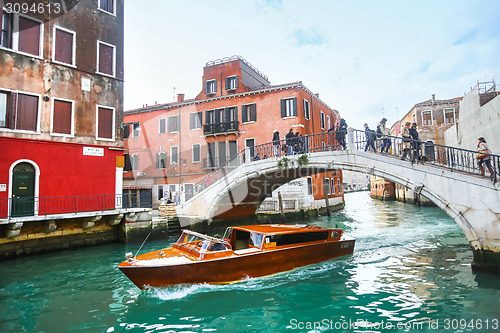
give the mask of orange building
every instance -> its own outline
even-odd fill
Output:
[[[157,105],[126,111],[124,116],[125,130],[125,145],[127,149],[124,182],[125,190],[150,191],[154,202],[167,195],[171,197],[173,193],[180,193],[181,200],[187,200],[192,196],[194,185],[209,173],[233,158],[241,151],[248,147],[252,158],[256,153],[253,147],[272,141],[274,130],[279,131],[281,140],[290,129],[303,135],[325,132],[340,119],[339,113],[327,105],[300,82],[275,85],[271,85],[267,77],[238,55],[230,58],[209,62],[204,66],[201,92],[193,99],[184,99],[184,94],[179,94],[177,102]],[[307,193],[317,202],[324,201],[323,178],[329,178],[329,197],[338,198],[343,203],[342,176],[340,171],[315,175],[306,180]]]

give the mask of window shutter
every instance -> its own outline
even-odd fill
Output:
[[[239,81],[238,83],[239,79],[238,81],[238,76],[235,76],[235,89],[238,89],[238,87]]]
[[[18,100],[16,118],[16,124],[15,129],[27,130],[32,131],[37,131],[38,113],[38,97],[29,95],[18,94]]]
[[[238,106],[234,107],[234,121],[238,121],[238,107],[236,107]]]
[[[253,104],[251,109],[252,115],[252,121],[257,121],[256,112],[256,104]]]
[[[246,114],[248,109],[248,106],[242,106],[242,121],[243,123],[247,122]]]
[[[219,119],[222,117],[220,117],[221,113],[220,110],[216,110],[214,111],[215,113],[215,123],[219,123],[223,120]]]
[[[168,129],[169,133],[173,131],[173,126],[172,119],[170,116],[168,119]]]
[[[297,116],[297,99],[295,96],[293,99],[293,116]]]
[[[208,93],[208,81],[205,81],[205,93]]]
[[[160,169],[160,153],[157,153],[156,156],[156,169]]]
[[[125,126],[124,124],[124,139],[128,139],[130,135],[130,125],[126,124]]]
[[[62,30],[56,29],[55,46],[55,60],[58,61],[69,64],[73,64],[73,34]]]
[[[230,122],[231,120],[230,114],[231,112],[231,108],[225,108],[225,122]]]
[[[37,22],[24,17],[19,17],[19,42],[18,47],[19,51],[28,53],[34,55],[38,56],[40,52],[39,53],[40,39],[40,28],[41,24]]]
[[[230,86],[230,79],[231,78],[227,77],[225,79],[225,89],[228,90],[229,90]]]
[[[282,118],[286,117],[286,101],[285,99],[281,99],[281,116]]]
[[[217,80],[214,80],[214,92],[217,92],[217,89],[218,85]]]
[[[198,123],[201,127],[203,123],[202,122],[202,112],[198,112],[197,115],[198,119],[199,117],[199,123]]]

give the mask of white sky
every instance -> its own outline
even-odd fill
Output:
[[[125,110],[141,107],[145,104],[174,102],[176,93],[184,93],[187,99],[194,98],[202,89],[202,69],[208,61],[239,55],[267,75],[272,85],[301,81],[331,107],[339,111],[350,127],[361,129],[365,121],[374,129],[381,117],[386,117],[391,125],[409,111],[414,104],[430,99],[433,93],[438,100],[462,96],[479,81],[490,81],[500,74],[500,1],[496,0],[437,0],[399,1],[371,0],[312,0],[308,1],[294,0],[126,0],[125,5]]]

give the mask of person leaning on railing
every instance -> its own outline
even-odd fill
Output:
[[[491,153],[488,147],[484,138],[479,136],[478,140],[477,153],[476,157],[478,161],[478,164],[481,176],[485,176],[485,171],[483,165],[484,163],[488,169],[490,173],[490,178],[492,181],[494,177],[494,173],[490,163],[490,158],[489,154]]]

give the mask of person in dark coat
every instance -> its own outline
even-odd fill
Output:
[[[348,126],[346,122],[342,117],[340,120],[338,131],[338,140],[344,151],[346,148],[346,142],[347,128]]]
[[[410,130],[409,128],[409,133],[413,141],[412,142],[412,149],[413,153],[412,160],[411,159],[412,165],[416,161],[418,162],[420,159],[419,152],[421,144],[420,142],[419,135],[417,129],[417,125],[416,123],[412,123]]]
[[[367,123],[364,124],[365,129],[366,143],[364,150],[365,151],[367,151],[370,146],[375,153],[376,151],[376,147],[375,149],[374,142],[376,137],[376,133],[375,131],[370,129]]]
[[[273,135],[272,142],[273,140],[273,152],[276,158],[277,157],[278,157],[280,153],[280,139],[278,130],[274,130]]]
[[[294,141],[295,136],[293,132],[293,128],[292,128],[288,131],[290,132],[286,134],[285,139],[286,137],[286,142],[288,149],[288,154],[286,155],[293,155],[294,153]]]
[[[295,135],[295,145],[294,150],[296,154],[300,154],[302,150],[302,143],[301,136],[299,132],[296,132]]]

